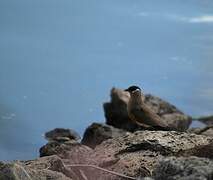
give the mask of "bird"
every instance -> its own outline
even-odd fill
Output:
[[[163,121],[161,117],[152,111],[144,102],[145,98],[144,94],[143,94],[141,89],[137,86],[131,86],[127,89],[124,90],[130,93],[130,98],[128,103],[127,106],[128,115],[131,120],[140,126],[141,126],[144,128],[152,128],[162,130],[170,130],[170,129],[167,124]]]

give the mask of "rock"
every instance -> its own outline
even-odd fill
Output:
[[[86,179],[107,180],[109,179],[114,180],[122,180],[127,179],[127,176],[132,179],[148,179],[160,159],[170,156],[200,155],[201,153],[210,154],[203,150],[204,146],[207,150],[211,150],[213,138],[208,136],[199,135],[173,131],[150,131],[145,130],[132,133],[129,132],[125,134],[113,136],[99,144],[93,149],[74,140],[64,141],[63,142],[53,141],[48,142],[42,149],[42,155],[48,155],[45,157],[39,158],[35,160],[18,162],[18,167],[13,165],[8,167],[8,164],[0,164],[0,179],[4,179],[8,177],[24,180],[37,179],[66,179],[64,180],[73,179],[77,179],[82,180]],[[100,133],[104,129],[103,133],[114,131],[114,128],[109,126],[99,125],[96,124],[98,131],[100,127]]]
[[[78,133],[71,129],[57,128],[55,129],[45,133],[45,138],[49,141],[57,141],[66,140],[64,141],[69,140],[74,140],[78,141],[80,139],[80,135],[79,137]]]
[[[69,149],[66,148],[66,146],[61,146],[61,151],[57,152],[57,156],[59,156],[61,160],[62,159],[63,163],[58,167],[55,169],[64,169],[64,166],[66,171],[65,170],[66,175],[72,179],[77,179],[82,180],[86,179],[90,180],[94,179],[101,180],[106,180],[110,179],[115,180],[120,180],[125,178],[121,178],[117,175],[107,172],[106,173],[107,169],[106,167],[103,172],[103,170],[101,170],[101,167],[105,165],[109,165],[115,163],[115,161],[112,161],[108,158],[104,159],[100,159],[100,157],[98,157],[94,156],[94,150],[84,145],[79,144],[78,146],[73,146]],[[47,157],[51,157],[53,156],[49,156]]]
[[[81,138],[80,137],[74,130],[68,129],[57,128],[55,129],[50,131],[46,133],[45,132],[45,137],[49,142],[45,145],[41,147],[39,151],[40,153],[40,157],[63,154],[64,153],[71,150],[74,147],[82,145],[77,141]]]
[[[197,120],[202,122],[203,123],[207,124],[208,125],[213,125],[213,116],[203,116],[205,117],[201,117],[197,118]]]
[[[200,132],[202,128],[196,128],[198,127],[194,128],[190,128],[186,131],[189,133],[198,134],[200,134]]]
[[[184,150],[179,153],[180,156],[188,157],[189,156],[193,156],[202,157],[206,158],[213,159],[213,141],[209,143],[210,144],[197,146],[195,148]]]
[[[169,114],[165,114],[161,115],[161,116],[165,121],[168,125],[170,127],[174,127],[179,130],[182,131],[186,131],[189,127],[191,123],[191,119],[187,115],[178,113],[173,113]]]
[[[120,129],[115,128],[112,126],[104,124],[96,123],[94,123],[88,127],[85,132],[82,139],[81,143],[90,147],[93,148],[102,142],[108,139],[109,139],[121,136],[128,134],[129,133],[125,131]]]
[[[42,180],[47,179],[62,180],[72,180],[64,174],[67,174],[66,167],[64,167],[62,161],[58,157],[54,156],[53,157],[43,158],[38,159],[36,160],[23,162],[17,161],[6,163],[0,162],[0,179],[3,180]]]
[[[198,134],[209,136],[213,137],[213,125],[208,125],[210,126],[207,126],[203,128],[190,128],[188,131],[188,132]]]
[[[138,131],[134,133],[129,133],[119,136],[115,137],[111,137],[96,146],[94,150],[84,145],[80,144],[67,146],[66,144],[57,144],[59,149],[55,150],[51,147],[49,151],[45,151],[50,153],[49,155],[56,153],[63,160],[64,164],[88,164],[126,175],[132,177],[141,177],[150,176],[152,171],[158,160],[164,157],[175,155],[178,156],[186,154],[188,149],[188,154],[193,155],[199,152],[194,150],[199,147],[210,145],[212,139],[211,137],[186,133],[173,131]],[[105,173],[93,167],[73,167],[70,171],[71,175],[67,177],[70,177],[74,179],[79,175],[79,171],[83,172],[88,179],[93,175],[97,177],[116,179],[120,178],[110,173]],[[112,130],[113,128],[109,126],[99,125],[101,124],[94,124],[97,128],[96,130],[100,128],[100,133],[105,127],[107,131],[108,130]],[[48,149],[48,146],[45,147]]]
[[[118,172],[126,172],[126,175],[134,177],[145,176],[150,176],[151,173],[158,160],[164,157],[174,155],[179,156],[180,153],[185,150],[192,150],[197,147],[204,145],[209,145],[212,139],[212,138],[205,136],[198,135],[179,132],[171,131],[138,131],[125,136],[124,136],[107,140],[96,146],[95,151],[92,156],[99,159],[109,159],[113,160],[118,159],[118,161],[107,166],[111,170]]]
[[[174,106],[158,97],[154,96],[150,94],[147,94],[145,99],[145,103],[151,108],[152,108],[153,111],[161,116],[166,114],[170,114],[174,113],[179,114],[183,114],[183,112],[182,112]]]
[[[130,97],[129,93],[119,89],[115,88],[114,87],[111,91],[111,102],[104,103],[104,106],[103,104],[106,120],[106,124],[114,126],[114,127],[124,129],[130,131],[140,130],[141,128],[137,125],[135,124],[129,119],[127,111],[127,104]],[[151,109],[165,120],[170,126],[175,128],[181,131],[185,131],[189,126],[191,123],[191,117],[187,115],[186,115],[174,106],[167,102],[159,98],[149,94],[145,96],[145,102]]]
[[[153,172],[153,176],[155,180],[209,180],[213,178],[213,162],[210,160],[205,158],[191,157],[179,157],[181,158],[174,157],[170,157],[161,160]]]
[[[78,146],[82,145],[81,144],[74,140],[70,140],[68,141],[51,141],[49,142],[45,145],[41,147],[39,151],[40,153],[40,157],[48,156],[58,154],[56,155],[61,154],[62,154],[66,152],[66,151],[70,151],[73,147]]]
[[[202,135],[211,136],[213,137],[213,127],[210,128],[206,130],[201,133]]]

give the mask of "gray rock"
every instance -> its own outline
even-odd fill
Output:
[[[213,161],[210,160],[205,158],[191,157],[179,157],[181,158],[174,157],[170,157],[161,160],[153,172],[153,176],[155,180],[212,180],[213,178]]]
[[[129,93],[119,89],[115,88],[114,87],[111,91],[111,101],[103,104],[106,120],[106,124],[114,126],[114,127],[124,129],[129,131],[133,131],[141,129],[139,126],[132,122],[128,116],[127,109],[127,104],[130,98]],[[155,96],[149,94],[145,96],[145,103],[156,113],[160,116],[172,127],[176,129],[181,131],[185,131],[189,126],[191,123],[191,117],[185,114],[178,109],[173,105]]]
[[[74,140],[65,141],[61,141],[62,140],[58,141],[51,141],[49,142],[45,145],[41,147],[39,151],[40,153],[40,157],[55,155],[62,154],[66,152],[66,151],[70,151],[73,147],[78,146],[82,145],[81,144]]]
[[[120,129],[115,128],[112,126],[104,124],[96,123],[94,123],[88,127],[85,132],[82,139],[81,143],[90,147],[93,148],[102,142],[108,139],[109,139],[121,136],[128,134],[129,133],[125,131]]]
[[[49,141],[59,141],[63,139],[63,140],[67,139],[68,141],[68,139],[72,140],[76,140],[76,141],[80,139],[80,135],[79,137],[78,133],[71,129],[57,128],[54,129],[50,131],[45,133],[45,138]]]
[[[47,179],[62,180],[72,180],[64,174],[67,174],[66,167],[64,167],[62,161],[58,157],[54,156],[53,157],[43,158],[38,159],[36,160],[23,162],[17,161],[6,163],[0,162],[0,179],[3,180],[42,180]]]
[[[41,147],[39,151],[40,153],[40,157],[55,155],[63,154],[64,153],[71,150],[73,147],[82,145],[77,141],[81,138],[80,137],[75,131],[70,129],[57,128],[55,129],[50,131],[46,133],[45,132],[45,137],[49,142],[45,145]]]
[[[189,157],[187,156],[192,156],[203,157],[211,159],[213,159],[213,141],[209,143],[210,144],[197,146],[195,148],[184,150],[179,153],[180,156]]]
[[[188,129],[188,131],[186,132],[192,133],[204,135],[213,137],[213,125],[208,125],[210,126],[207,126],[203,128],[192,128]]]
[[[202,135],[211,136],[213,137],[213,127],[210,128],[206,130],[201,133]]]

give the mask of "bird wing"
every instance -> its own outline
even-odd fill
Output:
[[[146,124],[150,126],[156,126],[163,127],[167,127],[167,126],[159,116],[152,111],[144,104],[143,105],[143,106],[139,108],[132,109],[132,114],[134,114],[135,118],[135,120],[139,122],[140,123]]]

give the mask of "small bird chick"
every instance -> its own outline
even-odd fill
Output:
[[[155,113],[144,103],[145,97],[142,92],[140,88],[136,86],[130,86],[129,88],[124,91],[126,91],[130,93],[130,98],[127,107],[128,114],[130,119],[137,124],[143,127],[148,128],[150,127],[155,128],[161,130],[168,130],[170,129],[164,121],[163,123],[163,121],[160,116],[159,116]]]

